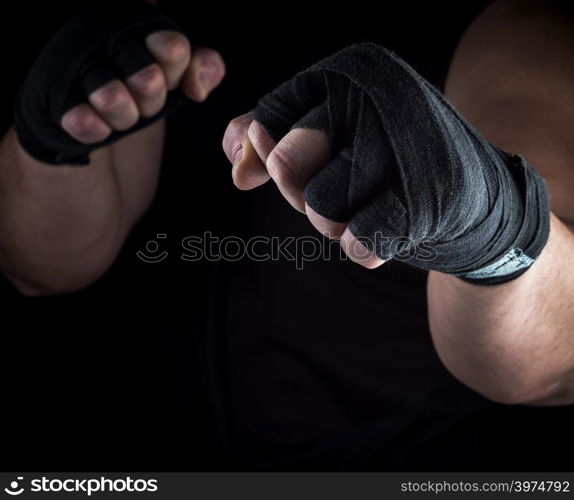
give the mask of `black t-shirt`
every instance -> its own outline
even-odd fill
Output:
[[[331,258],[304,262],[303,269],[285,257],[261,261],[209,259],[189,262],[189,237],[265,237],[285,242],[289,238],[320,238],[305,217],[291,209],[271,183],[248,194],[234,190],[220,143],[227,121],[252,107],[259,96],[314,61],[354,41],[371,40],[392,48],[440,86],[457,39],[483,2],[459,6],[387,5],[387,16],[375,18],[357,3],[352,13],[327,10],[319,15],[286,15],[255,24],[250,12],[228,12],[223,19],[207,7],[190,14],[184,5],[165,4],[194,43],[218,47],[227,63],[229,77],[204,105],[191,104],[169,120],[165,159],[157,198],[149,212],[135,228],[118,259],[106,276],[84,291],[64,297],[22,299],[6,284],[4,292],[6,328],[1,353],[6,399],[12,403],[5,424],[17,431],[6,442],[11,467],[243,470],[393,470],[569,468],[563,455],[539,456],[569,420],[568,410],[508,408],[491,403],[455,380],[441,364],[431,343],[426,314],[426,273],[394,261],[371,272],[341,258],[333,245]],[[149,240],[156,240],[168,256],[158,264],[146,263],[137,256]],[[13,56],[15,90],[36,47],[20,58]],[[70,12],[69,7],[54,10],[52,5],[39,18],[57,25]],[[32,24],[40,47],[51,32],[47,23]],[[8,98],[2,118],[10,117]],[[533,434],[532,423],[543,426]]]

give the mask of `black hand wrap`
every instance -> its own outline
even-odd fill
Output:
[[[35,62],[15,102],[15,126],[21,145],[32,156],[45,163],[82,165],[90,163],[88,153],[146,126],[178,108],[184,100],[179,90],[170,92],[164,109],[154,117],[140,119],[133,128],[120,132],[113,132],[104,141],[87,145],[73,139],[61,126],[61,119],[65,112],[86,100],[90,93],[115,78],[124,79],[155,61],[145,47],[145,36],[159,30],[179,30],[175,23],[156,8],[141,1],[124,1],[116,2],[102,1],[96,6],[87,9],[64,26],[44,49]]]
[[[398,57],[375,44],[361,44],[347,48],[309,68],[261,99],[253,114],[276,141],[293,128],[312,128],[327,131],[335,157],[312,178],[305,188],[305,201],[319,214],[337,222],[348,222],[351,232],[380,257],[386,260],[408,253],[412,265],[456,275],[477,284],[496,284],[514,279],[530,267],[545,245],[549,231],[548,197],[543,181],[534,169],[520,157],[509,155],[491,145],[461,117],[438,91]],[[416,248],[423,243],[436,252],[426,252],[421,256]]]

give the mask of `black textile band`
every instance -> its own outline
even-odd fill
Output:
[[[122,132],[113,131],[104,141],[88,145],[75,140],[61,128],[60,121],[66,111],[87,100],[87,94],[115,78],[125,78],[154,62],[145,45],[146,36],[158,30],[179,30],[175,22],[154,7],[142,1],[123,1],[119,2],[103,1],[79,14],[62,28],[39,55],[17,97],[14,108],[15,126],[21,146],[33,157],[47,164],[84,165],[89,163],[89,153],[149,125],[163,116],[177,110],[185,100],[179,89],[169,92],[165,107],[155,116],[139,120],[134,127]]]
[[[549,228],[548,195],[543,181],[536,171],[521,158],[507,154],[487,142],[471,125],[467,123],[439,92],[396,55],[375,44],[360,44],[345,49],[302,72],[260,100],[252,115],[278,141],[292,128],[312,128],[327,131],[335,157],[312,178],[305,188],[305,200],[317,213],[334,221],[348,222],[351,232],[382,259],[391,259],[400,252],[413,251],[410,263],[421,268],[453,274],[477,284],[495,284],[514,279],[528,269],[541,252],[548,238]],[[425,244],[436,253],[420,255],[416,249]]]

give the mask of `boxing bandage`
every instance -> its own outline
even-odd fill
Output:
[[[89,153],[150,124],[166,114],[178,108],[183,101],[183,95],[177,90],[170,92],[167,102],[162,111],[153,117],[141,118],[134,127],[122,132],[113,131],[104,141],[87,145],[73,139],[61,126],[61,117],[71,108],[87,100],[88,94],[115,78],[124,79],[154,62],[145,45],[146,36],[158,30],[179,30],[174,22],[155,8],[142,1],[123,1],[117,2],[103,1],[84,11],[64,26],[39,55],[17,97],[14,108],[16,131],[22,147],[36,159],[49,164],[71,164],[80,165],[89,163]]]
[[[523,158],[505,153],[493,146],[468,124],[437,90],[394,54],[374,44],[360,44],[345,49],[302,72],[260,100],[252,115],[278,141],[292,128],[311,128],[325,131],[330,138],[334,158],[312,178],[305,188],[305,201],[317,213],[334,221],[347,222],[352,233],[381,258],[387,260],[409,247],[431,243],[436,251],[433,258],[420,258],[415,251],[409,263],[422,268],[453,274],[473,283],[487,285],[506,282],[524,273],[540,254],[548,238],[549,228],[548,196],[543,180]]]

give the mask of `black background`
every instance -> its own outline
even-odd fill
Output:
[[[204,306],[205,268],[172,264],[146,265],[137,260],[134,253],[158,232],[185,235],[205,229],[222,230],[239,223],[232,214],[240,214],[244,199],[232,186],[220,142],[227,120],[253,106],[257,97],[314,60],[352,42],[371,40],[392,48],[438,86],[443,80],[458,37],[487,2],[378,2],[350,2],[339,7],[330,4],[269,3],[265,5],[245,4],[231,7],[218,2],[202,5],[176,1],[163,4],[188,34],[193,44],[211,46],[220,50],[228,66],[228,79],[204,106],[191,105],[197,119],[184,138],[193,154],[193,163],[181,155],[164,170],[157,199],[152,208],[134,230],[117,262],[102,280],[85,290],[65,297],[23,298],[5,281],[1,289],[0,384],[2,422],[0,438],[0,469],[5,470],[207,470],[228,468],[211,448],[209,419],[202,410],[202,395],[194,383],[193,346],[189,332],[201,327],[198,311]],[[493,451],[483,470],[572,470],[572,408],[531,408],[498,406],[479,417],[491,432],[485,437]],[[13,2],[3,5],[0,45],[2,53],[4,97],[0,103],[0,120],[5,130],[10,125],[12,98],[39,49],[63,21],[79,8],[78,2]],[[219,187],[216,192],[202,188],[204,175]],[[457,470],[457,456],[451,456],[452,470]],[[182,142],[181,132],[168,140]]]

